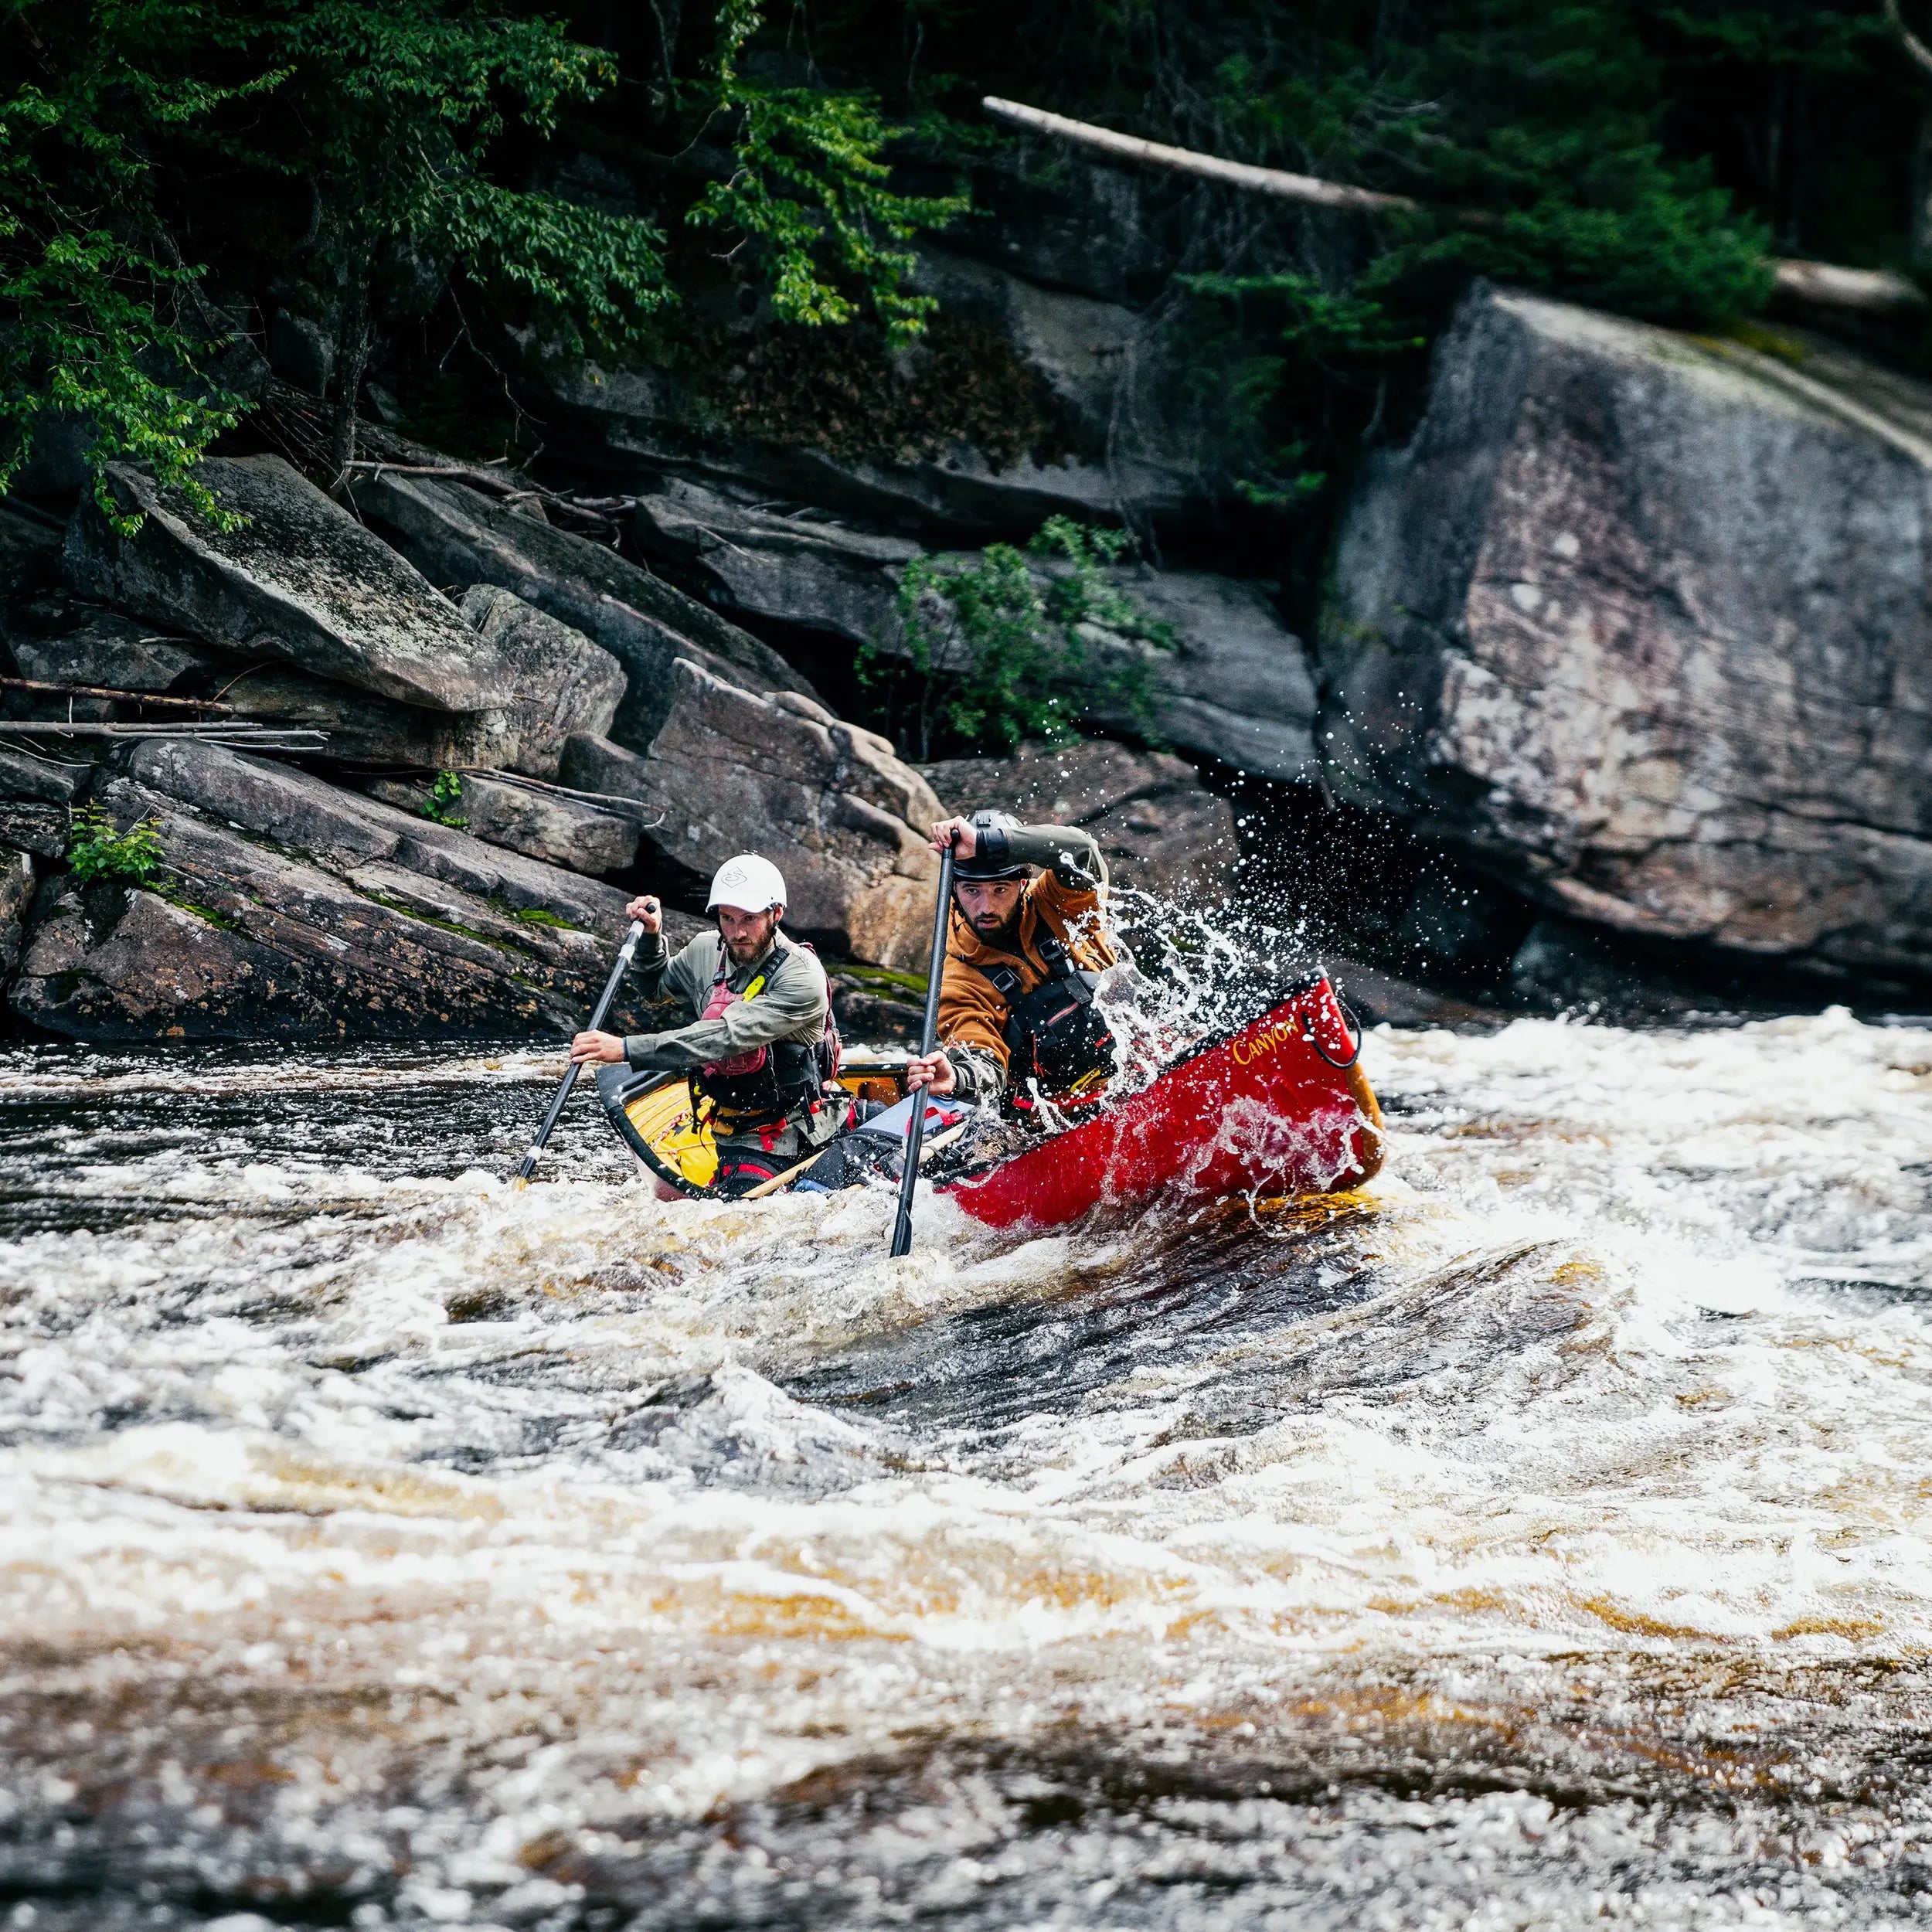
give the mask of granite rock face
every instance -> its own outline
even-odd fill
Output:
[[[594,1003],[624,927],[624,896],[613,887],[493,848],[276,764],[205,744],[148,742],[100,791],[101,803],[119,824],[155,821],[166,855],[166,894],[54,875],[39,888],[11,1000],[15,1014],[38,1027],[93,1039],[427,1037],[569,1032]],[[621,1024],[643,1024],[642,1009],[627,1002]]]
[[[1200,430],[1172,345],[1149,310],[1017,270],[1040,266],[1038,251],[995,250],[995,260],[953,243],[921,238],[914,285],[941,301],[946,316],[979,330],[1058,421],[1049,447],[991,456],[962,434],[928,433],[917,449],[882,444],[869,456],[746,431],[725,417],[683,370],[556,361],[543,376],[573,458],[634,492],[657,489],[666,476],[775,502],[805,504],[886,530],[955,546],[1027,536],[1049,516],[1166,526],[1196,515],[1206,506]],[[907,377],[902,368],[882,360],[876,375],[882,393]]]
[[[1135,752],[1111,741],[1090,739],[1063,748],[1027,747],[1013,758],[952,760],[920,768],[948,811],[964,815],[981,808],[1008,811],[1023,821],[1078,825],[1093,834],[1100,846],[1114,884],[1170,900],[1217,903],[1231,890],[1238,854],[1233,814],[1226,801],[1206,790],[1192,767],[1171,755]]]
[[[179,495],[130,465],[114,465],[109,473],[118,502],[143,519],[133,536],[120,535],[87,496],[70,524],[64,555],[68,580],[79,592],[256,661],[268,658],[404,703],[447,712],[485,711],[500,704],[513,668],[407,563],[278,457],[209,460],[200,474],[224,506],[248,519],[233,531],[220,531],[200,519]]]
[[[673,666],[674,700],[665,722],[641,756],[604,740],[573,738],[563,761],[563,781],[582,791],[635,798],[658,820],[645,839],[655,854],[702,876],[740,852],[757,851],[778,865],[791,895],[787,917],[792,929],[880,967],[923,967],[938,862],[925,837],[940,809],[927,781],[899,760],[889,741],[842,722],[798,693],[751,694],[686,660]]]
[[[641,497],[634,515],[632,531],[639,545],[696,580],[718,606],[825,632],[850,645],[886,641],[894,633],[900,573],[921,549],[913,541],[886,533],[855,530],[824,516],[784,514],[739,502],[726,494],[675,478],[661,492]]]
[[[466,821],[462,828],[474,837],[580,872],[597,875],[625,871],[636,859],[644,815],[641,809],[622,811],[593,804],[554,790],[535,788],[480,774],[464,774],[452,810]],[[368,787],[371,796],[419,816],[429,791],[426,784],[380,779]]]
[[[680,655],[703,664],[719,675],[755,690],[810,690],[777,653],[689,596],[607,548],[503,508],[461,485],[379,471],[354,488],[359,512],[384,529],[425,575],[439,584],[498,586],[592,639],[617,660],[629,683],[612,728],[621,743],[648,743],[668,712],[670,666]]]
[[[1209,573],[1127,565],[1111,573],[1116,582],[1172,631],[1175,650],[1149,654],[1154,730],[1167,742],[1185,752],[1282,781],[1309,781],[1318,770],[1311,734],[1318,703],[1308,655],[1261,587]],[[920,546],[887,533],[855,529],[821,517],[776,514],[686,482],[640,500],[634,526],[639,541],[698,582],[719,607],[804,629],[827,631],[843,644],[894,650],[901,635],[897,600],[903,572]],[[1137,719],[1104,719],[1110,728],[1134,730]],[[1113,648],[1138,650],[1128,640],[1111,640]],[[1036,567],[1043,580],[1056,567],[1043,562]],[[1111,641],[1103,631],[1093,641],[1104,651]]]
[[[1642,939],[1862,977],[1922,981],[1932,962],[1932,391],[1817,344],[1794,363],[1550,302],[1478,287],[1438,349],[1429,409],[1410,444],[1369,464],[1342,529],[1321,647],[1332,782],[1357,800],[1386,808],[1564,916]]]
[[[499,587],[478,584],[465,594],[459,608],[490,648],[508,661],[514,682],[505,696],[514,752],[500,761],[509,769],[539,778],[555,777],[566,739],[579,733],[603,735],[609,731],[625,694],[626,674],[615,658],[574,629]]]

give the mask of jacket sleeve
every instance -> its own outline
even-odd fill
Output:
[[[641,937],[633,957],[630,975],[634,987],[646,1004],[655,1004],[664,997],[663,984],[669,961],[668,944],[661,933],[646,933]]]
[[[785,953],[782,964],[753,998],[734,1002],[719,1019],[702,1019],[666,1032],[627,1036],[625,1060],[637,1070],[686,1071],[783,1040],[813,1041],[822,1034],[828,1001],[827,983],[822,967],[811,953],[796,949]]]
[[[970,1055],[990,1071],[996,1090],[1003,1085],[1009,1056],[1004,1032],[1006,1007],[994,988],[976,968],[955,957],[949,957],[942,988],[935,1036],[957,1070],[964,1055]]]
[[[1039,866],[1049,870],[1059,883],[1072,892],[1096,893],[1104,896],[1110,883],[1105,860],[1093,835],[1080,827],[1043,825],[981,832],[978,843],[988,857]]]

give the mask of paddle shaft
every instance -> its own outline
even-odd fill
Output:
[[[570,1064],[538,1132],[527,1150],[512,1185],[519,1189],[527,1185],[539,1157],[557,1122],[581,1069],[574,1060]],[[586,1030],[594,1031],[600,1029],[645,930],[641,922],[632,923]]]
[[[942,853],[920,1054],[930,1055],[934,1049],[939,1002],[944,964],[948,918],[952,894],[953,848],[950,843]],[[912,1238],[912,1205],[920,1160],[927,1110],[925,1090],[919,1089],[910,1125],[890,1253],[895,1258],[909,1253]]]

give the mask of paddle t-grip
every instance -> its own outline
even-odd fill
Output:
[[[944,962],[947,923],[951,898],[954,847],[950,841],[942,854],[920,1051],[923,1056],[934,1051],[938,1009]],[[909,1253],[912,1238],[912,1206],[923,1142],[927,1110],[926,1090],[920,1089],[910,1123],[895,1224],[889,1254],[896,1259]]]
[[[539,1130],[525,1155],[512,1184],[515,1190],[526,1187],[541,1154],[557,1122],[580,1070],[579,1063],[571,1062]],[[645,930],[641,922],[633,922],[614,964],[602,993],[585,1030],[595,1031],[600,1029]]]

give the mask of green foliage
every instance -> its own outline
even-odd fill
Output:
[[[304,233],[282,240],[335,346],[331,464],[349,461],[366,357],[378,335],[460,289],[485,312],[529,324],[566,355],[635,354],[651,345],[654,319],[672,300],[662,224],[648,213],[589,205],[506,175],[505,156],[540,147],[615,82],[616,62],[534,8],[487,0],[0,0],[0,487],[19,471],[46,410],[86,421],[94,472],[123,455],[148,463],[212,517],[219,510],[193,478],[196,463],[247,406],[221,376],[233,325],[200,294],[206,266],[182,260],[175,236],[220,230],[197,206],[207,183],[219,182],[230,206],[260,209],[297,193],[312,210]],[[713,70],[692,101],[701,118],[731,128],[729,174],[698,192],[689,219],[733,231],[770,276],[778,315],[800,324],[842,323],[869,301],[895,343],[916,337],[933,304],[906,291],[910,238],[961,211],[963,199],[895,195],[881,151],[893,134],[869,94],[765,86],[744,76],[740,57],[761,21],[750,0],[724,0]],[[240,236],[242,254],[276,238]]]
[[[111,878],[141,886],[148,885],[162,868],[164,853],[157,819],[141,820],[124,833],[118,832],[111,818],[98,805],[86,804],[74,809],[66,859],[75,876],[84,883]]]
[[[761,24],[761,0],[725,0],[719,12],[719,43],[713,63],[713,111],[732,121],[733,172],[709,185],[688,213],[690,223],[736,232],[764,263],[775,311],[781,320],[809,325],[846,323],[859,314],[858,293],[869,301],[895,346],[915,341],[937,303],[904,289],[915,258],[903,246],[922,230],[943,227],[971,206],[967,196],[913,197],[892,192],[881,151],[893,135],[871,95],[760,83],[741,72],[744,47]]]
[[[876,641],[859,651],[859,679],[880,692],[889,729],[928,758],[937,750],[1009,752],[1026,737],[1063,743],[1076,736],[1078,722],[1100,715],[1151,728],[1151,683],[1146,653],[1172,648],[1172,634],[1106,573],[1128,549],[1127,536],[1054,516],[1028,546],[1032,557],[1010,544],[992,544],[976,557],[919,556],[906,567],[897,600],[901,638],[896,651]]]
[[[461,774],[451,770],[439,770],[418,809],[420,815],[439,824],[457,828],[467,828],[468,817],[457,813],[454,808],[461,802],[463,788]]]
[[[9,46],[29,34],[43,57],[0,84],[0,490],[27,461],[43,412],[62,413],[87,424],[94,472],[122,454],[151,464],[162,483],[181,487],[205,515],[219,515],[192,468],[213,439],[236,421],[241,403],[215,376],[224,328],[199,294],[199,268],[182,264],[156,216],[151,150],[156,138],[261,91],[274,77],[218,87],[179,73],[167,56],[176,32],[193,32],[201,9],[172,0],[131,0],[102,12],[29,0],[5,0],[0,10],[0,70]],[[130,527],[103,485],[97,498],[119,527]]]
[[[1230,481],[1250,503],[1291,512],[1310,504],[1387,420],[1391,396],[1419,386],[1423,349],[1475,275],[1679,326],[1718,326],[1760,307],[1770,287],[1764,225],[1739,213],[1702,159],[1669,156],[1661,140],[1666,101],[1661,68],[1628,0],[1440,0],[1395,24],[1383,14],[1345,8],[1304,28],[1270,8],[1279,31],[1264,34],[1224,13],[1203,23],[1221,58],[1200,80],[1217,152],[1408,196],[1422,209],[1366,223],[1307,214],[1246,246],[1247,261],[1182,278],[1190,299],[1178,323]]]
[[[503,187],[486,171],[492,151],[513,124],[540,138],[553,134],[566,106],[592,100],[615,80],[614,64],[599,50],[569,40],[553,20],[504,12],[480,0],[308,0],[285,8],[252,0],[264,10],[249,39],[257,58],[287,69],[275,140],[250,131],[224,143],[231,154],[315,185],[324,202],[318,239],[352,303],[383,247],[428,251],[480,284],[524,297],[570,345],[621,348],[641,339],[648,317],[666,298],[658,232],[643,219],[579,207],[551,195]]]

